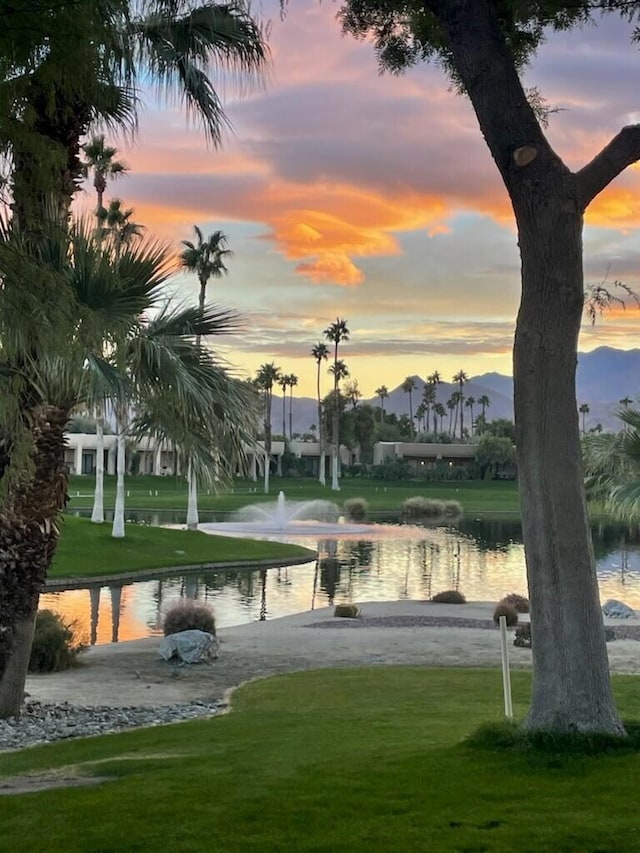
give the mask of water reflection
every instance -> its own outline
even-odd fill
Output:
[[[455,527],[418,528],[397,526],[389,536],[365,541],[360,537],[343,537],[318,540],[297,537],[294,541],[319,551],[319,560],[296,567],[238,571],[226,570],[201,572],[126,585],[120,584],[42,595],[40,607],[53,609],[78,622],[81,632],[93,645],[159,634],[165,608],[182,596],[212,603],[219,627],[278,617],[340,602],[398,599],[429,599],[438,591],[454,588],[463,592],[469,600],[494,600],[510,592],[526,593],[523,544],[520,523],[508,520],[464,520]],[[640,609],[640,535],[637,528],[595,524],[593,534],[602,599],[619,598]]]

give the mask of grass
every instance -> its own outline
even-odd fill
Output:
[[[467,481],[458,483],[407,481],[385,483],[381,481],[357,478],[345,478],[341,480],[341,491],[337,493],[309,478],[272,478],[270,482],[270,495],[263,495],[263,484],[245,480],[236,481],[232,490],[219,495],[199,493],[199,509],[228,513],[253,502],[274,501],[281,489],[290,500],[329,499],[342,505],[348,499],[362,497],[368,502],[370,512],[399,512],[404,501],[409,497],[420,496],[459,501],[466,513],[498,512],[519,513],[519,501],[516,483],[511,481]],[[126,505],[128,509],[162,510],[169,509],[187,511],[187,483],[179,478],[168,477],[134,476],[126,480]],[[94,477],[70,477],[70,510],[91,508],[93,501]],[[105,507],[112,507],[115,500],[115,477],[105,477]]]
[[[200,532],[147,527],[133,524],[127,525],[125,539],[112,539],[110,524],[96,525],[87,520],[66,516],[63,523],[61,539],[49,575],[49,579],[112,576],[149,569],[196,564],[213,564],[234,561],[251,563],[260,560],[283,560],[291,558],[312,559],[312,552],[299,546],[273,542],[207,535]]]
[[[474,747],[465,740],[481,724],[501,719],[501,679],[499,671],[380,667],[295,674],[256,682],[235,693],[233,714],[215,719],[58,744],[0,756],[2,775],[66,770],[112,778],[103,785],[14,796],[4,802],[0,850],[25,852],[42,850],[91,851],[204,851],[214,846],[229,853],[331,851],[397,851],[523,853],[621,853],[640,851],[638,818],[629,798],[638,781],[638,755],[631,753],[588,755],[516,752]],[[639,716],[637,677],[615,677],[616,698],[624,716]],[[523,715],[529,700],[530,674],[512,674],[516,714]]]

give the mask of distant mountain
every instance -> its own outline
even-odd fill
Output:
[[[620,423],[615,414],[620,407],[620,400],[627,397],[638,403],[640,392],[640,349],[620,350],[609,347],[601,347],[591,352],[579,354],[577,374],[577,396],[579,404],[588,403],[590,410],[584,422],[588,430],[600,423],[605,430],[617,430]],[[513,419],[513,378],[492,371],[472,378],[464,386],[465,397],[473,396],[477,400],[486,393],[491,402],[486,412],[487,420],[502,418]],[[314,398],[293,396],[293,427],[295,432],[308,432],[311,425],[317,423],[317,403]],[[408,393],[404,392],[400,384],[389,392],[389,396],[385,401],[385,411],[399,415],[409,413]],[[282,398],[274,395],[272,419],[274,433],[282,433]],[[457,388],[456,383],[444,383],[437,388],[437,399],[446,406],[446,402]],[[417,388],[412,392],[413,413],[421,401],[425,380],[418,376],[413,376]],[[360,401],[378,408],[380,404],[378,396]],[[480,414],[480,406],[475,406],[474,415]],[[287,430],[289,404],[287,400]]]

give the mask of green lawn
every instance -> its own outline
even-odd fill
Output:
[[[62,524],[60,543],[49,575],[51,579],[115,575],[143,570],[194,564],[217,564],[231,561],[243,564],[262,560],[313,559],[313,552],[299,546],[272,542],[209,535],[201,532],[146,527],[134,524],[127,525],[125,539],[114,539],[111,535],[111,524],[96,525],[87,520],[66,516]]]
[[[235,693],[233,714],[220,718],[48,746],[0,756],[0,772],[5,775],[48,770],[106,776],[112,780],[97,787],[80,787],[5,798],[0,849],[4,851],[162,851],[246,853],[397,851],[523,853],[626,853],[640,850],[640,827],[633,799],[639,776],[638,755],[630,752],[595,757],[491,751],[472,747],[463,740],[481,723],[501,716],[501,677],[499,671],[380,667],[295,674],[256,682]],[[619,706],[626,717],[639,717],[638,678],[617,676],[613,681]],[[512,684],[517,715],[525,713],[530,689],[530,674],[516,671]]]
[[[406,498],[416,495],[459,500],[465,511],[471,513],[494,512],[508,512],[519,513],[519,501],[516,483],[511,481],[469,481],[458,483],[422,483],[415,481],[385,482],[358,478],[341,480],[341,491],[337,494],[327,487],[323,488],[314,478],[271,478],[269,495],[263,495],[263,484],[243,480],[234,482],[233,489],[218,495],[201,492],[199,496],[199,509],[230,512],[250,503],[275,500],[281,489],[290,500],[328,499],[341,504],[350,497],[364,497],[373,512],[397,512]],[[126,507],[132,509],[174,509],[187,511],[187,487],[185,481],[171,477],[132,476],[126,479]],[[94,478],[75,476],[70,479],[70,509],[91,508],[93,500]],[[115,477],[105,477],[105,507],[113,507],[115,500]]]

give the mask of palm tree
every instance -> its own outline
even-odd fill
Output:
[[[10,158],[13,169],[11,183],[16,221],[23,227],[40,229],[49,192],[55,200],[56,214],[62,222],[82,178],[81,141],[96,122],[135,131],[140,88],[150,82],[171,101],[177,96],[186,106],[187,112],[201,123],[210,142],[219,146],[227,120],[211,78],[221,70],[230,70],[239,78],[261,74],[266,64],[267,54],[261,28],[241,4],[198,6],[188,1],[172,5],[159,0],[141,4],[131,2],[101,3],[89,0],[82,4],[56,4],[46,9],[47,27],[29,27],[22,32],[20,47],[3,57],[3,120],[0,129],[0,152]]]
[[[129,169],[122,161],[116,160],[117,148],[105,145],[105,134],[93,135],[86,144],[80,146],[85,157],[81,164],[81,176],[87,178],[93,173],[93,185],[97,194],[97,205],[95,214],[100,222],[104,213],[103,198],[108,179],[118,177]]]
[[[283,438],[286,442],[286,392],[289,386],[289,378],[288,374],[281,374],[277,383],[282,390],[282,432]]]
[[[363,397],[357,380],[352,380],[345,385],[344,395],[351,403],[354,409],[357,407],[358,401]]]
[[[298,382],[298,377],[293,374],[288,374],[288,383],[290,391],[289,408],[289,438],[291,442],[293,440],[292,421],[293,388],[297,386]]]
[[[446,405],[449,410],[449,418],[448,433],[450,437],[452,434],[452,423],[453,413],[457,406],[457,400],[456,396],[457,392],[454,392],[451,396],[447,401]]]
[[[601,433],[595,432],[583,437],[582,441],[585,481],[589,498],[597,499],[603,502],[606,510],[617,518],[627,522],[637,522],[640,515],[640,411],[632,408],[627,407],[618,411],[618,416],[623,421],[624,429],[618,433]]]
[[[427,405],[422,401],[416,408],[415,416],[417,431],[420,431],[420,426],[424,430],[426,429],[425,418],[428,410]]]
[[[100,228],[99,235],[104,240],[112,240],[116,251],[120,250],[122,246],[143,235],[145,227],[130,220],[134,212],[133,208],[123,209],[122,199],[114,198],[109,201],[108,206],[101,211],[98,218]]]
[[[479,397],[478,402],[482,407],[481,412],[483,422],[486,422],[485,412],[486,408],[490,407],[491,402],[489,397],[485,394]]]
[[[81,336],[75,311],[79,303],[61,265],[62,256],[50,253],[49,232],[54,230],[66,240],[70,204],[82,178],[81,141],[96,122],[135,129],[139,86],[152,80],[163,93],[181,98],[190,114],[201,120],[208,139],[219,145],[226,116],[208,75],[217,67],[253,74],[264,69],[267,54],[260,27],[240,5],[194,7],[187,4],[145,3],[101,3],[89,0],[79,4],[55,4],[47,9],[46,26],[30,26],[20,32],[19,49],[3,52],[3,107],[0,125],[0,153],[9,165],[13,220],[10,251],[1,250],[2,299],[8,335],[2,336],[2,357],[17,375],[31,375],[35,353],[42,368],[53,362],[65,342],[65,361],[70,357],[70,343]],[[9,591],[6,578],[0,578],[0,601],[10,605],[0,607],[0,631],[5,645],[0,656],[0,716],[18,712],[22,698],[21,668],[26,670],[38,595],[55,551],[57,537],[56,518],[65,494],[58,441],[68,414],[64,405],[51,407],[39,393],[25,398],[20,381],[5,389],[0,425],[5,441],[2,468],[8,483],[15,481],[13,493],[8,487],[0,519],[0,548],[20,568],[19,581]],[[25,523],[31,534],[15,539]],[[97,260],[98,271],[104,276],[107,264]],[[36,247],[29,235],[42,235]],[[42,541],[35,542],[36,526]]]
[[[446,416],[446,412],[445,408],[442,403],[436,402],[433,407],[434,423],[434,432],[437,433],[438,431],[436,423],[436,417],[440,417],[440,431],[442,431],[443,420]]]
[[[221,231],[217,230],[205,240],[201,230],[195,225],[193,226],[197,239],[197,244],[190,241],[182,241],[180,245],[185,246],[179,257],[182,267],[187,271],[196,273],[200,284],[199,297],[199,310],[204,311],[207,285],[210,277],[219,278],[228,273],[228,269],[225,263],[226,259],[233,257],[233,252],[227,247],[228,237]]]
[[[584,436],[586,432],[586,428],[585,421],[586,416],[590,411],[590,406],[586,403],[582,403],[579,408],[579,411],[582,416],[582,435]]]
[[[384,401],[389,395],[388,389],[384,384],[375,390],[375,394],[380,398],[380,422],[384,424]]]
[[[410,428],[413,434],[414,425],[413,422],[412,395],[413,390],[417,387],[414,378],[410,376],[407,376],[401,386],[403,391],[408,394],[409,400],[409,418]]]
[[[430,426],[430,416],[431,410],[436,401],[436,388],[434,384],[432,384],[429,378],[423,389],[422,402],[426,419],[425,428],[427,432],[429,432]]]
[[[459,387],[459,396],[458,400],[459,404],[460,422],[460,439],[463,439],[464,418],[463,411],[464,397],[463,390],[464,385],[468,380],[467,374],[462,370],[461,370],[453,376],[453,381],[458,383]]]
[[[332,372],[334,379],[334,407],[332,429],[332,437],[333,441],[332,448],[332,490],[339,491],[338,469],[339,461],[339,427],[340,413],[338,403],[338,384],[340,380],[340,372],[338,368],[339,343],[349,340],[350,333],[345,320],[338,318],[322,332],[326,339],[334,343],[334,363]]]
[[[263,392],[264,398],[264,444],[265,456],[264,489],[266,495],[269,491],[270,459],[271,455],[272,437],[271,417],[273,386],[280,381],[281,371],[273,362],[262,364],[258,370],[255,382],[256,387]]]
[[[473,408],[476,402],[475,398],[472,396],[467,397],[465,402],[465,406],[470,409],[470,421],[471,425],[470,434],[473,435],[474,425],[474,413]]]
[[[320,380],[320,370],[321,362],[327,360],[329,353],[329,349],[323,342],[319,342],[312,348],[311,353],[316,362],[317,368],[317,392],[318,424],[319,460],[319,483],[324,486],[326,484],[325,475],[325,456],[323,423],[322,410],[322,402]]]
[[[86,219],[67,230],[54,226],[34,237],[6,228],[0,248],[0,268],[7,286],[0,291],[1,393],[10,400],[10,385],[19,382],[29,406],[29,419],[21,422],[3,412],[0,467],[5,473],[6,496],[0,511],[0,542],[3,554],[20,572],[21,584],[3,584],[0,599],[0,625],[4,626],[0,664],[0,717],[15,713],[20,708],[39,591],[58,542],[58,517],[67,501],[67,477],[64,461],[64,432],[72,409],[81,403],[93,407],[99,399],[113,399],[118,407],[128,401],[140,412],[152,410],[158,415],[171,408],[179,410],[185,442],[207,464],[222,419],[241,418],[244,423],[253,406],[245,394],[241,404],[227,392],[229,380],[225,371],[192,342],[195,331],[207,336],[217,331],[228,333],[237,323],[233,314],[201,316],[196,309],[164,309],[150,322],[145,316],[163,301],[162,285],[173,272],[172,251],[152,241],[144,241],[117,254],[98,240],[93,223]],[[62,297],[71,292],[78,311],[63,340],[36,329],[26,339],[5,308],[13,303],[13,277],[19,272],[21,285],[29,275],[40,276],[45,269]],[[29,477],[6,476],[20,456],[34,467]],[[17,449],[5,440],[10,426],[13,441],[22,443]]]

